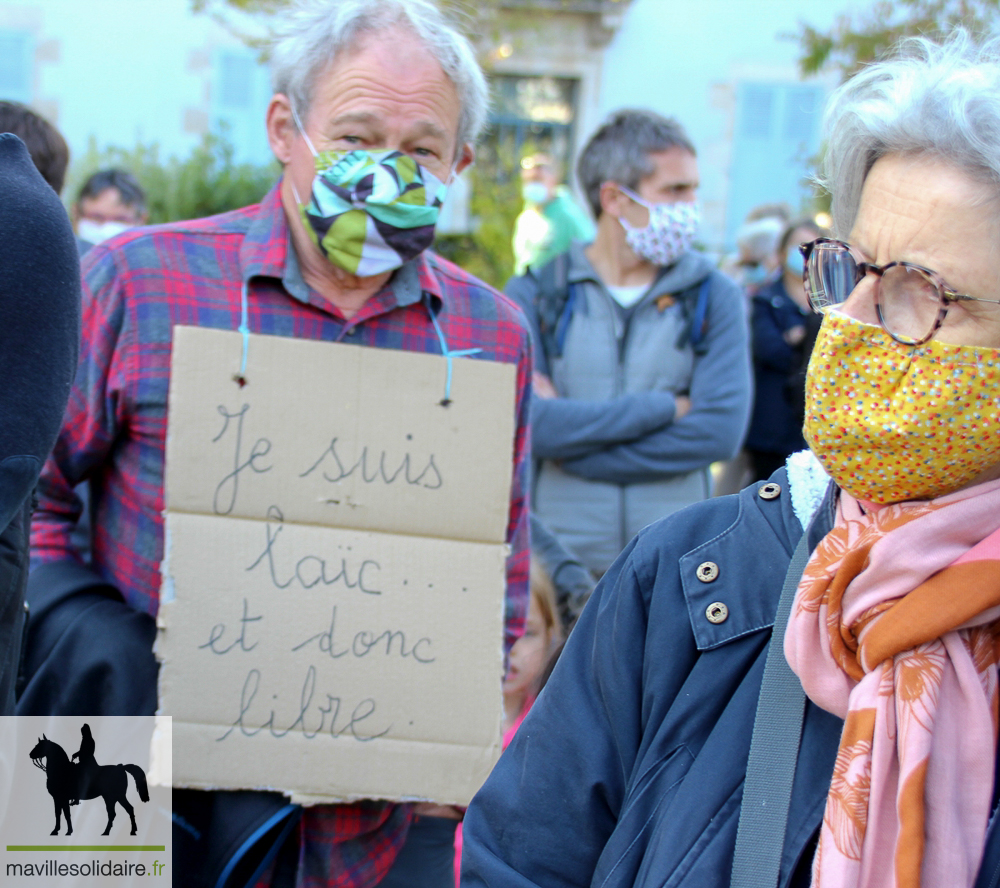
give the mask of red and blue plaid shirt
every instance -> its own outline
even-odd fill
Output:
[[[528,415],[531,369],[528,333],[518,309],[503,296],[435,255],[426,253],[404,267],[349,320],[303,282],[276,185],[259,205],[210,218],[132,230],[90,251],[84,261],[83,333],[80,363],[62,431],[43,472],[32,532],[33,563],[80,558],[69,538],[82,510],[73,486],[90,478],[94,507],[92,560],[95,571],[119,589],[129,605],[153,615],[157,612],[163,551],[163,482],[172,332],[177,324],[236,330],[241,320],[241,285],[248,284],[248,321],[250,332],[440,354],[442,346],[429,314],[433,309],[450,351],[479,348],[478,358],[517,364],[516,431],[507,539],[512,551],[507,567],[506,648],[523,632],[529,559],[526,490],[529,448]],[[379,803],[308,808],[298,830],[302,844],[298,885],[370,886],[382,879],[402,843],[410,817],[405,807]]]

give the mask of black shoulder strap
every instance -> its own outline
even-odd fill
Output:
[[[730,888],[776,888],[786,832],[789,807],[800,742],[806,698],[798,679],[784,657],[784,632],[789,619],[796,590],[809,557],[808,531],[800,539],[791,560],[777,609],[771,639],[766,657],[761,690],[754,723],[737,834]]]
[[[559,254],[536,271],[531,271],[537,282],[536,310],[542,346],[546,357],[550,359],[561,354],[565,323],[564,314],[569,303],[570,289],[568,281],[569,257],[567,251]]]

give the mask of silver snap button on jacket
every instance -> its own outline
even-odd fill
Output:
[[[724,622],[728,616],[728,608],[723,602],[712,602],[706,609],[706,616],[709,621],[714,624],[718,624]]]
[[[696,575],[699,580],[704,583],[708,583],[712,582],[718,577],[719,573],[718,565],[715,562],[707,561],[700,564],[696,570]]]

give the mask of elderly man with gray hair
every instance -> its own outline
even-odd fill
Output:
[[[530,346],[522,315],[508,299],[427,250],[448,183],[473,161],[473,144],[485,121],[486,83],[469,44],[429,0],[301,0],[282,12],[271,53],[274,93],[266,114],[266,133],[284,174],[260,204],[216,217],[126,231],[93,248],[84,261],[83,343],[80,366],[65,426],[43,478],[33,532],[34,572],[58,583],[59,570],[75,560],[69,535],[81,509],[72,488],[88,477],[94,489],[93,583],[117,590],[131,614],[157,614],[163,554],[163,478],[172,331],[177,323],[258,333],[431,353],[475,351],[478,358],[516,365],[515,437],[508,523],[506,646],[523,631],[528,561],[528,527],[525,497]],[[372,802],[312,807],[292,813],[262,802],[244,830],[226,800],[245,794],[174,792],[185,807],[177,846],[201,837],[188,857],[174,856],[178,884],[263,884],[367,886],[442,886],[451,876],[455,810]],[[82,711],[88,714],[151,714],[156,705],[155,672],[147,634],[105,670],[103,696],[86,704],[65,697],[69,683],[30,674],[25,696],[34,712]],[[351,219],[339,219],[322,196],[333,190],[351,194]],[[91,625],[86,655],[96,658],[112,631]],[[376,167],[397,184],[397,194],[369,187]],[[71,661],[49,666],[75,678],[80,669]],[[128,692],[110,699],[108,690],[124,685]]]

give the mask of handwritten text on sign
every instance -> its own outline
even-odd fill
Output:
[[[440,406],[446,363],[439,357],[270,337],[251,337],[246,387],[232,383],[243,341],[237,334],[182,327],[175,329],[167,458],[167,541],[159,636],[161,710],[173,716],[175,785],[278,788],[302,799],[419,797],[454,803],[467,802],[495,761],[498,739],[505,545],[513,430],[514,367],[484,361],[456,360],[450,407]]]

